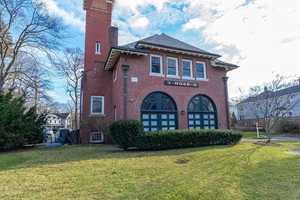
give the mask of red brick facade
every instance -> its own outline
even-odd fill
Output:
[[[93,0],[104,2],[106,9],[91,9],[92,0],[86,0],[85,7],[87,14],[86,23],[85,75],[82,84],[81,141],[88,144],[90,136],[90,132],[96,129],[94,121],[98,121],[102,120],[108,123],[108,124],[115,120],[128,119],[140,119],[141,115],[141,106],[145,97],[151,93],[156,91],[163,92],[172,97],[175,102],[177,107],[178,123],[178,128],[183,129],[188,128],[187,111],[188,105],[191,99],[196,95],[202,94],[211,98],[216,106],[217,110],[218,128],[228,128],[228,123],[226,89],[224,79],[226,76],[226,70],[220,68],[212,67],[210,59],[193,56],[186,56],[182,54],[169,53],[165,51],[157,51],[151,50],[148,54],[143,56],[122,54],[112,69],[108,71],[104,70],[104,66],[108,56],[109,50],[116,42],[111,36],[111,20],[112,4],[104,0]],[[182,70],[181,59],[188,59],[193,61],[193,72],[195,75],[195,65],[196,61],[201,61],[206,63],[206,68],[207,80],[198,81],[192,80],[200,85],[197,88],[193,87],[169,86],[165,85],[164,80],[171,80],[166,77],[166,57],[177,57],[179,66],[179,77],[182,77]],[[150,54],[161,55],[163,58],[163,77],[150,76]],[[98,115],[92,116],[90,110],[90,102],[91,96],[104,96],[105,101],[104,111],[104,115]],[[95,55],[95,45],[96,41],[101,41],[101,55]],[[124,71],[124,65],[127,69],[127,75]],[[128,84],[125,91],[125,84]]]
[[[112,122],[112,86],[112,72],[104,70],[104,65],[109,51],[113,43],[111,36],[112,27],[111,26],[112,4],[108,3],[104,0],[99,1],[89,0],[85,0],[84,8],[86,11],[86,23],[85,56],[84,77],[82,81],[81,121],[81,140],[84,144],[89,142],[89,132],[98,129],[92,126],[95,119],[100,117],[107,122]],[[91,96],[105,96],[105,116],[92,116],[90,113],[90,100]],[[101,54],[97,55],[95,53],[95,45],[98,40],[101,45]],[[102,2],[99,5],[98,2]]]
[[[122,56],[119,61],[115,69],[118,71],[117,76],[117,80],[113,82],[113,102],[117,107],[117,114],[116,119],[123,119],[124,117],[123,99],[122,95],[123,87],[123,76],[122,65],[125,64],[130,66],[128,73],[129,78],[128,83],[128,119],[140,119],[140,109],[144,98],[152,92],[159,91],[166,93],[174,99],[177,105],[179,128],[182,129],[187,128],[187,108],[190,101],[195,95],[202,94],[209,96],[213,100],[217,107],[218,115],[219,128],[227,128],[226,119],[226,111],[225,98],[224,83],[222,79],[226,74],[224,70],[218,70],[210,66],[210,62],[208,60],[183,56],[160,52],[152,52],[156,55],[162,55],[165,64],[166,56],[176,57],[179,58],[179,69],[181,68],[180,59],[188,59],[193,60],[194,66],[196,61],[206,61],[207,75],[208,80],[202,81],[197,81],[199,84],[199,88],[186,87],[168,86],[164,84],[164,80],[170,80],[164,72],[164,77],[150,76],[150,56]],[[139,78],[137,83],[130,80],[133,76]],[[166,72],[166,65],[164,64],[163,67],[163,71]],[[181,70],[179,70],[179,76],[181,76]]]

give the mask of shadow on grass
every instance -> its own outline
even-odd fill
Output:
[[[87,160],[94,160],[117,159],[122,159],[139,158],[150,157],[173,156],[177,156],[194,152],[210,150],[215,149],[227,149],[233,146],[214,146],[195,148],[178,149],[161,151],[124,151],[114,146],[108,145],[75,145],[73,146],[68,146],[52,149],[40,148],[36,149],[19,151],[6,153],[0,153],[0,172],[8,170],[14,170],[22,168],[26,168],[39,167],[45,165],[57,164],[61,164],[69,162],[77,162]]]

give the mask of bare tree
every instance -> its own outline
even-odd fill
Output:
[[[62,34],[63,27],[57,18],[54,18],[49,15],[44,7],[43,3],[39,3],[42,1],[30,0],[0,0],[0,77],[0,92],[4,91],[6,82],[11,78],[10,74],[14,72],[14,66],[20,54],[25,54],[30,55],[33,57],[41,57],[41,55],[48,55],[59,46],[59,41],[64,37]],[[14,37],[10,37],[12,33]]]
[[[250,94],[245,105],[248,105],[244,109],[253,116],[255,116],[258,121],[261,120],[267,135],[268,143],[271,141],[272,131],[278,122],[283,119],[288,117],[291,110],[297,102],[293,101],[294,95],[286,92],[282,92],[287,88],[290,87],[294,84],[287,81],[287,78],[279,75],[276,76],[271,82],[267,83],[262,86],[256,86],[250,89]]]
[[[51,81],[48,79],[49,75],[47,70],[45,68],[44,64],[34,57],[30,56],[26,54],[20,54],[12,68],[11,72],[8,75],[7,80],[5,84],[5,88],[7,88],[16,94],[20,96],[24,96],[26,101],[29,106],[34,106],[38,111],[44,105],[49,104],[52,100],[48,93],[48,92],[52,87]]]
[[[81,80],[83,73],[83,54],[81,50],[77,48],[75,49],[66,49],[63,54],[63,58],[58,58],[53,61],[54,65],[59,69],[60,75],[64,77],[67,83],[66,86],[66,90],[71,100],[72,104],[72,108],[74,115],[74,129],[78,129],[79,114],[80,92]]]

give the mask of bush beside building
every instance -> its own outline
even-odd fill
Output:
[[[182,148],[193,147],[197,147],[215,145],[232,145],[237,143],[241,140],[242,136],[239,132],[236,132],[228,130],[212,130],[214,129],[206,130],[201,129],[185,130],[173,130],[153,132],[144,132],[142,125],[139,121],[132,120],[128,121],[118,121],[114,123],[110,126],[110,133],[115,143],[125,150],[132,148],[136,148],[139,150],[161,150]]]

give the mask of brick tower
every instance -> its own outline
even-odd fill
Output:
[[[111,26],[113,1],[111,0],[84,0],[84,9],[86,12],[86,24],[85,47],[84,77],[82,81],[81,98],[81,128],[80,134],[82,143],[87,143],[91,141],[91,133],[96,133],[99,129],[97,122],[101,121],[106,122],[110,122],[112,119],[108,116],[112,116],[112,85],[112,72],[108,71],[104,71],[104,65],[109,52],[112,46],[117,46],[118,42],[118,32],[117,28]],[[93,97],[105,97],[98,102],[105,104],[104,105],[105,112],[92,113],[91,105]]]

